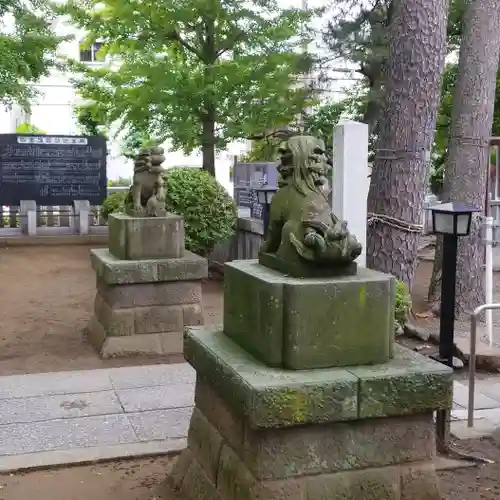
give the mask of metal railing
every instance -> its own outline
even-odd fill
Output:
[[[474,424],[474,404],[475,382],[476,360],[477,327],[477,318],[482,312],[490,310],[500,310],[500,303],[493,303],[489,304],[485,304],[477,307],[471,315],[470,344],[469,369],[469,382],[467,427],[471,428]]]

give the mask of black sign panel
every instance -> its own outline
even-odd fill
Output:
[[[21,200],[35,200],[38,205],[72,205],[74,200],[88,200],[91,205],[100,205],[107,196],[106,152],[106,138],[99,136],[66,136],[19,134],[0,134],[0,204],[18,206]]]

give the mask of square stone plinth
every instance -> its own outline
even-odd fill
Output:
[[[142,354],[181,354],[183,349],[183,333],[185,325],[203,325],[202,292],[201,280],[208,275],[207,260],[186,251],[182,258],[138,260],[119,260],[108,249],[93,249],[90,254],[92,266],[96,273],[96,286],[97,290],[93,315],[88,324],[86,330],[89,342],[105,357],[113,357]]]
[[[296,371],[272,368],[255,359],[224,334],[221,327],[206,326],[187,328],[184,340],[184,353],[187,360],[195,369],[199,377],[217,389],[220,395],[233,410],[244,418],[252,428],[271,428],[344,421],[371,417],[408,415],[451,408],[452,390],[452,369],[398,345],[394,348],[394,358],[388,362],[364,370],[359,367],[334,368]]]
[[[116,258],[124,260],[138,260],[162,258],[178,258],[183,256],[185,250],[184,243],[184,220],[180,215],[168,214],[163,217],[135,217],[120,213],[110,215],[108,221],[109,243],[109,250]]]
[[[207,260],[193,253],[186,251],[182,258],[138,260],[122,260],[113,255],[108,249],[91,249],[90,254],[90,260],[97,277],[104,283],[109,285],[162,282],[173,281],[192,281],[206,278],[208,274],[208,265]]]
[[[390,359],[394,327],[394,290],[395,280],[392,276],[367,269],[360,269],[355,276],[299,279],[287,276],[275,270],[262,266],[255,259],[225,264],[224,333],[258,359],[272,366],[298,370],[307,369],[383,363]]]
[[[169,484],[188,500],[441,500],[434,463],[436,456],[433,411],[451,405],[451,369],[401,347],[396,348],[394,359],[370,373],[357,373],[355,367],[293,371],[271,368],[252,358],[220,331],[206,327],[188,329],[185,339],[185,356],[197,371],[195,404],[188,435],[188,448],[181,454],[169,477]],[[363,405],[370,386],[373,390],[370,397],[389,409],[385,412],[375,411],[377,418],[362,418]],[[364,386],[382,378],[391,389],[385,394],[379,385]]]

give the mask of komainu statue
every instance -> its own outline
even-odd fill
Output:
[[[322,187],[326,180],[327,159],[323,141],[311,136],[296,135],[290,138],[280,146],[280,164],[278,168],[281,177],[278,190],[273,197],[270,210],[269,225],[266,238],[260,250],[259,260],[261,264],[281,271],[296,277],[314,277],[348,275],[357,273],[357,266],[354,260],[361,254],[362,248],[355,236],[349,233],[346,223],[333,214],[325,192]]]
[[[141,150],[134,160],[134,169],[133,184],[130,189],[131,203],[128,204],[127,212],[131,215],[153,217],[164,216],[166,212],[165,207],[165,189],[163,175],[164,170],[161,165],[165,161],[164,150],[160,147],[154,147]]]

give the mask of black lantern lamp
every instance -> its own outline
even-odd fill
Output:
[[[440,334],[439,355],[436,359],[449,366],[453,366],[454,331],[456,272],[457,250],[458,237],[466,236],[470,233],[472,214],[480,211],[478,209],[459,203],[451,202],[433,206],[430,209],[432,213],[432,233],[443,236],[442,274],[441,293]]]
[[[272,186],[267,185],[263,185],[254,189],[257,195],[257,199],[258,203],[262,205],[263,209],[262,215],[264,231],[264,237],[266,236],[269,224],[270,208],[271,202],[273,197],[277,190],[277,188]]]
[[[460,203],[450,202],[451,203],[440,204],[430,208],[432,215],[432,232],[435,234],[446,235],[450,235],[454,237],[463,236],[467,236],[470,232],[472,214],[481,211]]]
[[[453,368],[454,340],[455,303],[457,249],[458,237],[467,236],[470,232],[473,213],[481,212],[480,210],[460,203],[451,202],[434,206],[430,208],[432,215],[432,233],[443,236],[441,295],[439,354],[433,358]],[[438,410],[436,418],[436,427],[438,442],[438,446],[442,451],[446,444],[446,431],[449,411],[445,410]]]

